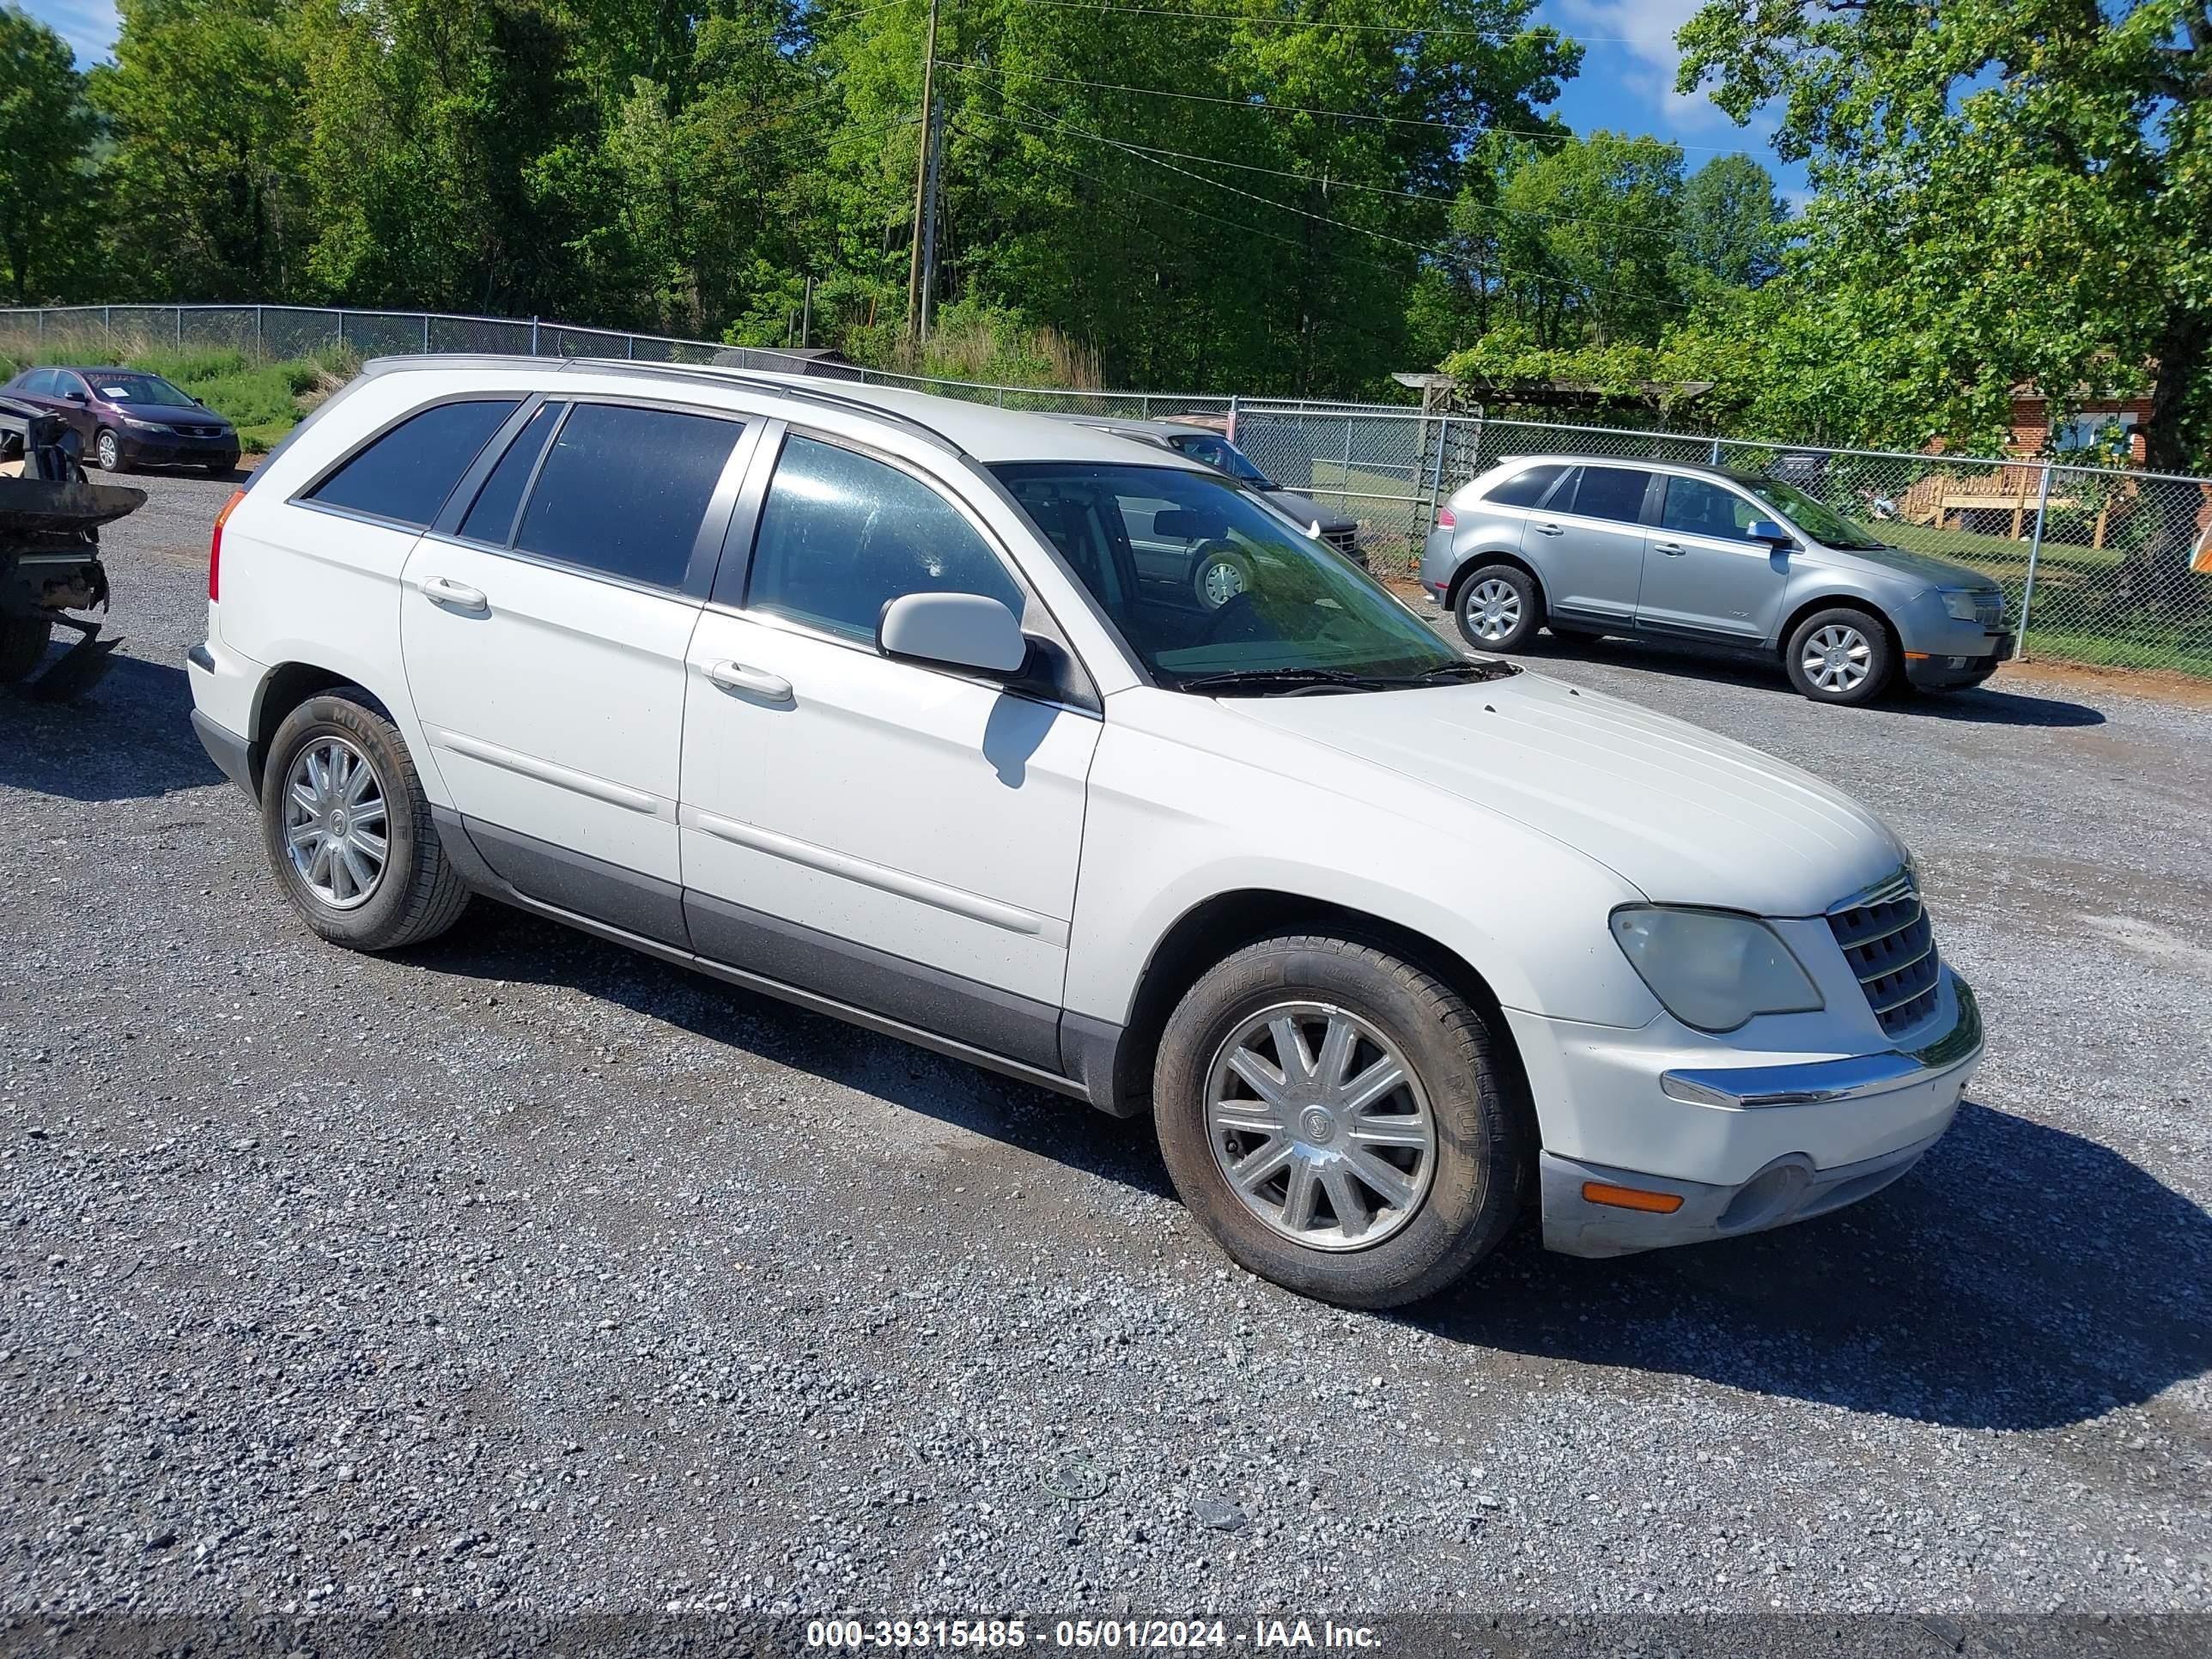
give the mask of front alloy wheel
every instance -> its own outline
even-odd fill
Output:
[[[95,459],[100,469],[111,472],[119,472],[126,470],[118,435],[113,430],[102,428],[96,435],[94,447]]]
[[[1210,1146],[1221,1175],[1247,1208],[1270,1229],[1297,1245],[1323,1250],[1356,1249],[1378,1243],[1401,1230],[1419,1209],[1437,1160],[1436,1122],[1419,1080],[1395,1044],[1372,1024],[1339,1006],[1297,1000],[1263,1010],[1249,1018],[1216,1050],[1206,1089]]]
[[[356,909],[373,897],[384,874],[389,854],[386,795],[371,763],[351,742],[335,735],[321,737],[301,748],[285,780],[284,834],[288,853],[303,885],[320,902],[337,910]]]
[[[1793,632],[1785,647],[1784,664],[1792,683],[1802,694],[1816,702],[1858,706],[1872,701],[1886,690],[1894,672],[1893,653],[1887,630],[1873,616],[1853,607],[1836,607],[1808,616]]]
[[[1859,629],[1847,624],[1833,623],[1815,632],[1807,641],[1801,660],[1803,672],[1817,688],[1832,695],[1846,696],[1859,690],[1869,676],[1874,652],[1873,644]]]

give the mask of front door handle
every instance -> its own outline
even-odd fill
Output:
[[[1539,533],[1555,537],[1564,533],[1564,527],[1553,522],[1553,524],[1538,524],[1534,526]]]
[[[1654,544],[1656,550],[1666,556],[1674,557],[1684,556],[1688,550],[1677,542]]]
[[[431,577],[422,582],[422,592],[432,601],[463,611],[480,613],[489,611],[488,597],[482,590],[441,577]]]
[[[786,678],[729,660],[720,660],[708,665],[703,672],[709,681],[727,690],[745,692],[775,702],[793,701],[793,686]]]

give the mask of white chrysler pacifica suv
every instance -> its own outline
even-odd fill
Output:
[[[1983,1048],[1972,993],[1936,957],[1908,852],[1873,814],[1802,771],[1636,707],[1456,652],[1387,591],[1228,478],[1171,454],[1065,422],[910,393],[716,369],[452,356],[377,362],[272,454],[216,525],[206,641],[189,653],[196,726],[212,756],[254,799],[277,884],[322,938],[371,951],[428,939],[480,893],[718,976],[1155,1123],[1182,1197],[1237,1261],[1297,1291],[1353,1306],[1399,1304],[1449,1285],[1533,1209],[1551,1249],[1596,1256],[1743,1233],[1834,1209],[1896,1180],[1948,1127]],[[1234,551],[1248,585],[1220,605],[1148,572],[1132,544],[1164,538]]]

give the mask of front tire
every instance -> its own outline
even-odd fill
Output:
[[[1484,1021],[1457,992],[1422,969],[1372,945],[1335,936],[1274,936],[1247,945],[1208,970],[1185,995],[1163,1032],[1154,1077],[1154,1112],[1164,1158],[1185,1206],[1240,1266],[1300,1294],[1346,1307],[1390,1308],[1433,1294],[1455,1281],[1506,1234],[1516,1215],[1522,1163],[1534,1152]]]
[[[1460,631],[1469,644],[1479,650],[1509,653],[1522,649],[1546,623],[1546,610],[1540,589],[1533,576],[1519,567],[1501,562],[1483,566],[1470,573],[1462,583],[1453,607]]]
[[[1249,591],[1253,575],[1248,561],[1232,548],[1224,544],[1202,548],[1192,568],[1192,586],[1195,599],[1202,608],[1212,612],[1219,611]]]
[[[118,436],[112,428],[101,428],[96,434],[94,441],[94,460],[102,471],[112,473],[128,473],[132,468],[120,444]]]
[[[272,740],[262,787],[261,811],[265,848],[281,888],[313,930],[331,942],[368,952],[395,950],[424,941],[450,928],[465,907],[470,895],[444,854],[418,775],[395,726],[372,707],[360,688],[346,687],[311,698],[287,716]]]
[[[1814,702],[1845,706],[1861,706],[1876,700],[1888,690],[1899,666],[1885,626],[1869,612],[1849,605],[1821,610],[1807,617],[1792,633],[1784,651],[1784,665],[1794,687]]]
[[[0,615],[0,684],[14,685],[27,678],[40,663],[51,638],[52,623],[42,617]]]

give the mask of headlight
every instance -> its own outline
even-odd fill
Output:
[[[1954,620],[1970,623],[1978,620],[1978,606],[1982,594],[1973,590],[1940,590],[1946,612]]]
[[[171,431],[171,428],[161,423],[143,420],[127,416],[121,416],[121,419],[125,425],[137,430],[152,433],[166,433]]]
[[[1613,911],[1610,921],[1614,937],[1636,971],[1668,1011],[1684,1024],[1711,1033],[1734,1030],[1758,1014],[1814,1011],[1825,1006],[1821,997],[1798,961],[1770,927],[1754,918],[1729,912],[1686,908],[1628,906]]]

